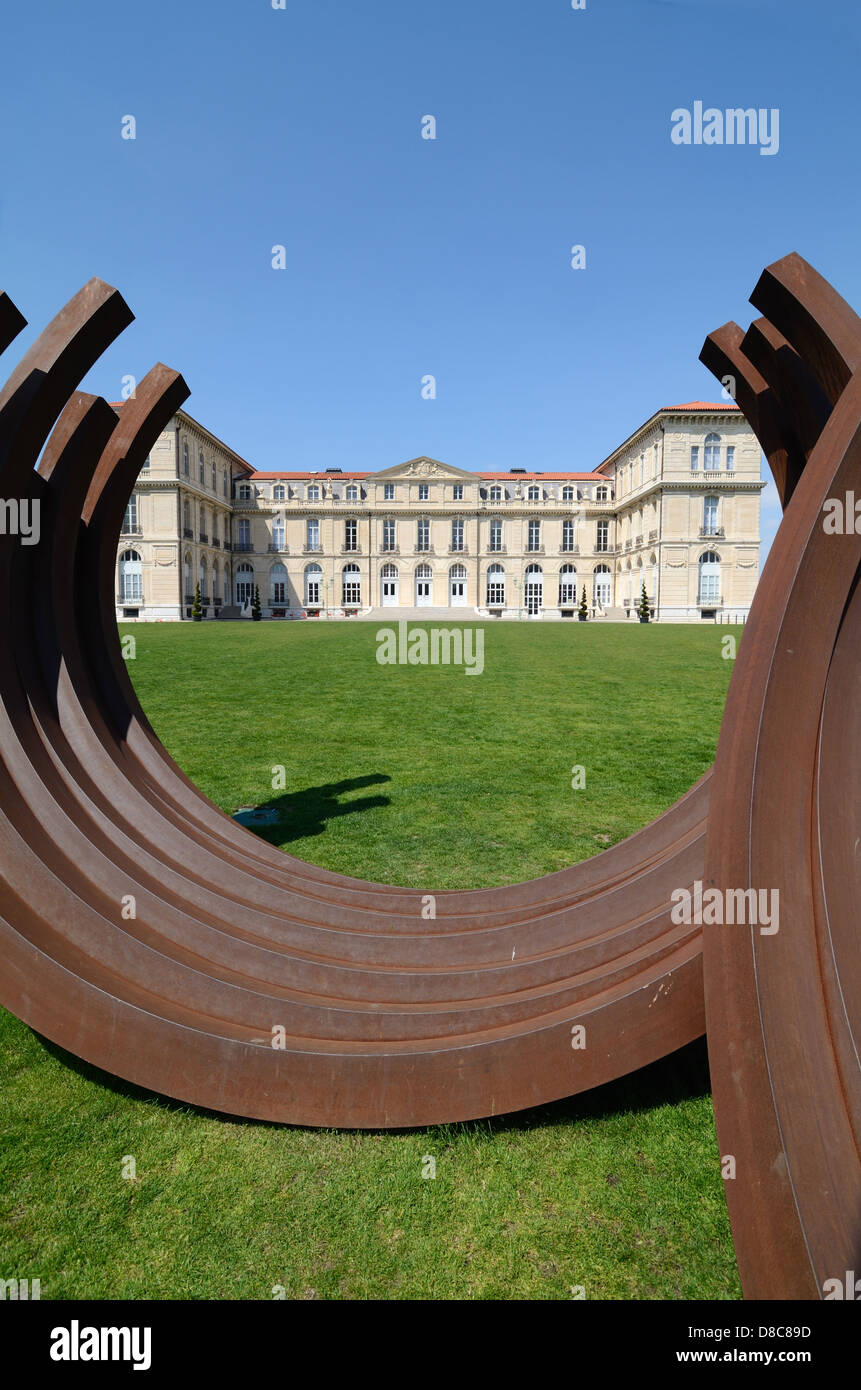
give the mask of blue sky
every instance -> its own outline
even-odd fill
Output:
[[[856,99],[861,43],[858,5],[838,0],[592,0],[579,12],[566,0],[288,0],[281,11],[268,0],[149,0],[142,5],[57,0],[26,7],[20,2],[4,16],[4,47],[12,59],[0,95],[2,283],[36,329],[94,273],[120,287],[138,318],[86,384],[113,400],[126,373],[140,377],[156,359],[182,370],[192,390],[189,410],[259,468],[385,467],[424,452],[466,469],[590,469],[660,405],[717,395],[697,357],[705,333],[731,318],[749,322],[747,298],[763,265],[794,249],[812,261],[853,304],[861,305]],[[756,147],[673,145],[670,112],[698,100],[716,107],[780,108],[780,153],[764,157]],[[764,496],[763,539],[773,534],[777,509],[772,487]],[[569,266],[573,244],[586,245],[586,270]],[[287,269],[272,270],[271,247],[285,245]],[[437,140],[420,138],[424,115],[437,119]],[[437,399],[421,399],[424,375],[437,377]],[[120,138],[125,115],[136,117],[136,140]]]

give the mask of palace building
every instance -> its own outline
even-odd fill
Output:
[[[473,473],[425,456],[369,473],[347,470],[259,472],[181,409],[160,436],[138,478],[126,512],[117,561],[117,617],[121,620],[187,620],[198,582],[205,618],[247,615],[257,587],[264,618],[367,616],[377,610],[447,609],[453,617],[573,619],[584,590],[592,617],[621,620],[634,615],[644,583],[654,618],[666,621],[744,621],[750,608],[759,571],[761,456],[758,442],[735,404],[693,402],[660,409],[591,472],[548,472],[533,468]]]

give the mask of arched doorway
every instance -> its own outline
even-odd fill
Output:
[[[466,584],[467,574],[466,567],[459,563],[452,566],[449,573],[450,606],[466,606]]]
[[[595,567],[593,578],[593,602],[596,607],[605,608],[609,606],[611,601],[611,571],[607,565],[602,564]]]
[[[245,607],[253,601],[253,567],[244,561],[236,570],[236,602],[241,607]]]
[[[381,606],[397,606],[399,601],[399,582],[397,565],[391,563],[387,563],[382,566],[380,574],[381,578]]]
[[[526,611],[528,617],[540,617],[543,606],[543,572],[540,565],[532,563],[528,566],[525,573],[524,592],[524,600]]]
[[[559,574],[559,591],[558,600],[560,608],[573,608],[576,604],[577,573],[574,564],[566,564],[561,567]]]
[[[430,566],[426,564],[420,564],[415,571],[415,607],[432,606],[432,571]]]
[[[318,608],[321,601],[322,567],[316,563],[311,563],[305,567],[305,607],[310,608]]]

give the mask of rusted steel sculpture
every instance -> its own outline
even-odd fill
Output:
[[[161,747],[134,696],[119,646],[112,598],[117,540],[128,495],[154,439],[188,392],[178,375],[159,365],[117,415],[103,401],[76,392],[77,383],[131,316],[117,291],[94,280],[70,303],[29,352],[0,397],[0,488],[5,496],[39,501],[42,521],[38,547],[1,537],[3,591],[0,678],[2,913],[2,1002],[55,1042],[116,1074],[186,1101],[246,1116],[316,1125],[405,1126],[474,1117],[521,1108],[607,1081],[681,1046],[703,1032],[700,931],[670,921],[669,893],[702,874],[707,779],[646,830],[596,859],[538,881],[487,892],[437,894],[435,920],[424,920],[421,894],[344,878],[288,857],[239,827],[201,796]],[[2,320],[8,342],[23,322],[5,300]],[[586,1047],[572,1047],[572,1026],[586,1026]]]
[[[856,317],[802,260],[791,256],[765,273],[753,301],[769,315],[745,334],[731,324],[709,338],[702,357],[720,376],[735,375],[738,401],[765,448],[787,511],[754,604],[729,696],[715,769],[652,825],[592,860],[538,880],[487,892],[439,892],[429,921],[419,893],[335,875],[281,853],[233,823],[199,793],[162,748],[137,701],[119,647],[112,595],[123,509],[149,449],[188,391],[178,374],[157,365],[118,414],[77,386],[131,316],[119,293],[92,280],[46,329],[0,393],[0,495],[40,506],[40,544],[0,535],[0,953],[0,1002],[61,1046],[117,1075],[170,1096],[232,1114],[311,1125],[379,1127],[422,1125],[501,1113],[566,1096],[625,1074],[695,1039],[704,1030],[701,926],[674,921],[672,894],[703,879],[710,887],[780,889],[781,931],[767,938],[741,927],[705,929],[708,1019],[721,1151],[737,1156],[738,1178],[726,1186],[746,1293],[815,1295],[832,1269],[859,1254],[859,1081],[854,1037],[861,992],[850,892],[861,816],[851,790],[861,742],[853,643],[861,634],[861,607],[853,596],[861,541],[821,535],[822,499],[858,478],[861,334]],[[24,326],[17,309],[0,296],[0,351]]]
[[[829,1280],[861,1279],[861,924],[858,901],[861,829],[861,590],[858,586],[861,536],[855,529],[855,496],[861,495],[861,320],[821,277],[796,255],[767,268],[751,298],[764,315],[745,335],[731,324],[707,340],[702,357],[717,373],[737,376],[739,402],[770,456],[779,487],[791,501],[763,571],[729,691],[713,775],[704,882],[724,894],[741,888],[779,894],[779,931],[753,925],[703,926],[709,1049],[720,1151],[735,1158],[737,1177],[725,1183],[744,1292],[752,1298],[822,1297]]]

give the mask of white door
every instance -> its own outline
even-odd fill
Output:
[[[398,579],[389,577],[382,579],[381,583],[382,587],[382,606],[397,606],[398,602]]]
[[[532,617],[539,617],[541,612],[543,597],[543,579],[527,579],[525,586],[525,601],[527,616]]]
[[[416,606],[431,606],[432,601],[431,590],[431,586],[432,582],[431,577],[417,576],[415,583],[415,600]]]
[[[319,605],[320,601],[320,585],[318,580],[310,578],[307,582],[307,607],[315,607]]]
[[[450,581],[450,602],[451,606],[466,606],[466,593],[465,595],[466,582],[465,578],[457,577],[452,577]]]

